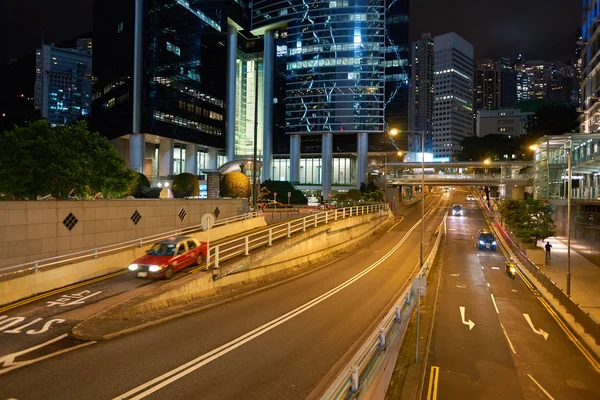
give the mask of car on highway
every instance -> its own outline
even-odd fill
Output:
[[[485,229],[481,229],[478,233],[477,240],[477,245],[478,249],[483,250],[489,250],[496,251],[497,247],[497,242],[493,234],[489,231]]]
[[[464,216],[465,214],[465,212],[461,204],[454,204],[452,208],[452,215],[455,216]]]
[[[184,268],[195,264],[202,265],[206,259],[207,253],[207,242],[200,242],[196,239],[191,237],[172,237],[170,238],[161,240],[155,243],[151,248],[147,250],[145,255],[135,260],[128,268],[132,272],[136,273],[137,277],[148,278],[161,278],[170,279],[174,273]]]
[[[476,200],[474,196],[472,194],[468,194],[466,197],[466,200],[469,201],[474,201]]]

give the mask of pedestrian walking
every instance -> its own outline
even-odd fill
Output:
[[[546,255],[546,260],[552,259],[551,258],[551,251],[552,245],[547,241],[545,245]]]

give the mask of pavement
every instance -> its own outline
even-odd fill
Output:
[[[437,294],[430,332],[431,336],[425,361],[420,361],[425,369],[422,392],[414,390],[402,393],[399,397],[390,397],[390,393],[398,393],[398,387],[390,388],[387,398],[466,399],[600,399],[600,383],[597,368],[579,349],[577,339],[567,331],[561,321],[539,298],[539,293],[519,275],[513,280],[504,272],[505,257],[501,251],[480,251],[475,246],[477,230],[488,226],[477,204],[461,202],[468,211],[465,217],[449,217],[447,235],[441,255],[439,291],[428,289],[428,295]],[[428,327],[421,327],[421,339],[427,342]],[[458,197],[468,192],[457,189],[452,202],[457,202]],[[411,358],[399,357],[406,365]]]
[[[155,399],[191,398],[214,399],[303,399],[316,396],[374,328],[406,285],[415,268],[419,250],[419,213],[411,213],[392,229],[383,233],[378,241],[357,247],[354,256],[337,260],[329,266],[276,286],[112,340],[74,344],[68,350],[47,342],[60,337],[63,331],[47,330],[53,335],[45,337],[46,342],[8,354],[0,351],[0,398],[33,399],[83,399],[140,398],[151,397]],[[432,196],[426,205],[435,209],[425,223],[425,240],[430,240],[441,219],[441,210],[448,205],[438,196]],[[12,335],[0,331],[0,344]],[[30,305],[37,310],[43,305]]]
[[[596,265],[572,249],[571,250],[571,298],[582,309],[592,317],[596,323],[600,323],[600,266]],[[551,237],[546,240],[553,246],[551,250],[551,259],[545,261],[545,265],[539,265],[540,269],[561,289],[566,292],[567,254],[567,249],[566,238]],[[543,248],[545,241],[539,241],[538,247]]]

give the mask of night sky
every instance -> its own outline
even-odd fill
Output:
[[[564,60],[572,57],[581,17],[581,0],[455,0],[411,0],[410,27],[411,41],[418,39],[423,32],[429,32],[434,35],[455,31],[474,45],[477,58],[498,58],[502,56],[514,57],[521,52],[525,59]],[[32,53],[40,44],[43,29],[46,43],[58,43],[92,30],[92,0],[0,0],[0,63]]]

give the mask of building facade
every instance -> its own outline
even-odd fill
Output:
[[[52,45],[43,45],[42,48],[36,50],[36,77],[34,95],[34,107],[39,110],[43,118],[47,119],[52,125],[63,125],[89,116],[91,111],[92,89],[92,68],[91,39],[80,39],[86,45],[80,49],[59,48]]]
[[[500,107],[502,100],[502,90],[501,72],[497,69],[496,65],[492,60],[484,59],[478,63],[475,74],[474,107],[475,111]]]
[[[433,153],[435,158],[450,158],[460,150],[460,143],[464,137],[473,136],[473,46],[454,32],[434,37],[434,102],[433,125]]]
[[[425,132],[425,152],[432,153],[432,128],[434,101],[434,42],[433,37],[429,34],[423,34],[421,39],[412,43],[411,64],[410,107],[409,118],[410,116],[410,130]],[[420,152],[422,139],[419,135],[411,134],[408,144],[408,152]]]
[[[522,113],[520,109],[501,108],[496,110],[480,110],[477,112],[476,125],[476,136],[481,137],[491,134],[497,134],[509,136],[518,136],[526,133],[525,129],[527,121],[528,113]]]
[[[242,7],[233,0],[221,2],[219,9],[202,1],[105,0],[94,2],[94,34],[96,38],[94,58],[96,84],[93,98],[94,127],[111,140],[124,136],[128,139],[122,150],[131,168],[144,173],[151,179],[166,178],[181,172],[200,174],[203,169],[215,170],[224,159],[225,139],[225,97],[226,75],[222,64],[214,60],[225,60],[225,33],[227,26],[227,14],[233,15]]]
[[[595,22],[600,15],[600,1],[596,0],[583,0],[582,30],[582,36],[581,40],[582,46],[581,57],[582,61],[581,70],[581,107],[583,111],[581,122],[581,132],[594,133],[600,131],[600,99],[598,95],[598,90],[600,86],[598,66],[600,65],[600,58],[597,56],[600,51],[600,26]]]

